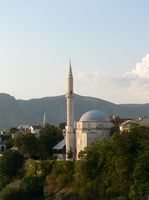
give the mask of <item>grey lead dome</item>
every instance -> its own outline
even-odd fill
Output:
[[[80,117],[80,121],[109,121],[109,118],[104,112],[96,110],[93,110],[89,111],[83,114],[81,118]]]

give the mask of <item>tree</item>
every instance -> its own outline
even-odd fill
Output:
[[[121,198],[125,199],[140,200],[145,199],[147,194],[149,194],[148,188],[149,188],[149,137],[149,129],[144,127],[133,127],[130,132],[120,133],[116,133],[108,140],[104,140],[98,143],[96,143],[86,148],[83,152],[79,153],[82,160],[77,163],[77,167],[75,177],[76,181],[75,182],[76,192],[84,199],[116,199]],[[90,187],[93,185],[95,187]]]
[[[16,188],[6,187],[0,194],[0,200],[21,200],[19,199],[24,200],[25,200],[23,194],[21,190]]]
[[[27,154],[30,158],[46,158],[50,156],[52,156],[52,147],[60,141],[63,137],[61,131],[57,127],[47,124],[46,125],[41,131],[38,139],[34,134],[29,133],[18,136],[15,141],[15,146],[18,147],[19,151],[21,151],[23,154]]]
[[[44,179],[42,177],[34,176],[27,176],[29,177],[24,177],[22,181],[21,186],[20,186],[23,193],[25,197],[25,200],[44,200],[44,194],[43,190],[44,184],[43,184]]]
[[[6,176],[10,178],[15,177],[17,175],[18,175],[19,170],[23,167],[24,160],[22,154],[21,154],[17,151],[7,150],[9,151],[6,151],[3,155],[3,156],[0,161],[0,172],[1,174]]]
[[[131,198],[136,200],[145,199],[149,196],[149,140],[141,140],[141,144],[142,148],[138,155],[136,159],[136,163],[134,168],[132,178],[133,176],[133,181],[131,187],[130,196]]]
[[[46,126],[41,130],[39,139],[40,149],[40,155],[45,158],[45,157],[50,156],[52,156],[52,147],[57,144],[57,143],[63,139],[62,133],[60,129],[52,125],[46,124]]]
[[[40,161],[39,165],[39,169],[40,173],[43,177],[45,177],[49,174],[50,174],[53,168],[56,161],[57,160],[44,160]]]
[[[19,130],[15,127],[11,127],[13,128],[10,128],[10,133],[13,134],[11,133],[15,133]]]
[[[66,124],[67,123],[63,122],[59,124],[59,128],[62,130],[65,129]]]
[[[23,134],[17,137],[15,141],[15,146],[18,147],[19,151],[20,151],[24,154],[26,154],[30,157],[32,158],[33,157],[38,157],[39,155],[39,145],[38,138],[35,138],[37,137],[33,134],[29,133],[27,134]]]
[[[2,174],[2,172],[0,172],[0,192],[4,187],[5,189],[5,187],[9,182],[9,178],[6,174]]]
[[[46,195],[55,196],[55,194],[63,190],[67,189],[67,192],[72,189],[71,187],[73,183],[73,177],[75,170],[75,163],[70,161],[56,161],[54,164],[54,165],[51,172],[50,173],[46,178],[45,190],[44,190]],[[66,191],[65,192],[66,194]]]

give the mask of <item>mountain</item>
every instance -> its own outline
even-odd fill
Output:
[[[64,95],[60,96],[52,97],[48,97],[26,100],[18,100],[13,97],[9,95],[4,93],[0,93],[0,129],[15,126],[27,124],[31,125],[32,124],[40,124],[43,120],[43,115],[46,111],[47,119],[48,123],[57,125],[62,122],[66,122],[66,99]],[[149,116],[149,104],[115,104],[98,98],[88,97],[82,96],[75,94],[74,101],[74,119],[77,120],[81,117],[82,114],[88,111],[93,109],[100,110],[110,115],[117,115],[121,117],[127,117],[125,118],[144,116]]]

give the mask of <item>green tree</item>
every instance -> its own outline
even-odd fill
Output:
[[[1,192],[0,193],[0,200],[21,200],[19,199],[24,200],[25,200],[23,194],[21,190],[16,188],[7,187]]]
[[[147,199],[147,196],[149,196],[149,140],[141,141],[142,145],[142,149],[139,153],[136,159],[136,164],[133,171],[133,181],[130,193],[130,197],[132,197],[132,199],[139,200],[143,199]]]
[[[12,149],[10,148],[14,147],[15,143],[14,139],[13,139],[10,137],[7,141],[7,149]]]
[[[0,172],[0,192],[4,187],[5,189],[5,187],[9,182],[9,178],[6,174],[2,174],[2,172]]]
[[[9,151],[6,151],[3,155],[3,156],[0,161],[0,172],[1,174],[6,176],[7,177],[11,178],[16,176],[16,174],[17,176],[19,171],[23,166],[24,160],[22,154],[21,154],[17,151],[7,150]]]
[[[45,177],[52,172],[52,170],[55,164],[56,160],[41,160],[39,164],[39,169],[38,169],[40,173],[43,177]]]
[[[132,198],[130,199],[140,200],[145,199],[148,192],[149,184],[149,168],[148,170],[149,162],[148,164],[149,156],[149,129],[144,127],[133,127],[129,133],[116,133],[108,140],[104,140],[100,142],[87,147],[84,151],[79,154],[82,160],[77,163],[77,167],[75,177],[76,181],[75,182],[76,193],[78,193],[84,199],[116,199],[120,198],[127,199]],[[133,199],[132,196],[138,197]],[[95,187],[91,187],[92,184]]]
[[[67,123],[63,122],[59,124],[59,128],[62,130],[65,129],[66,124]]]
[[[15,141],[15,146],[18,147],[19,151],[23,153],[23,154],[27,154],[28,156],[32,158],[40,156],[39,155],[39,143],[38,138],[35,138],[37,137],[33,134],[29,133],[27,134],[23,134],[17,137]]]
[[[11,133],[15,133],[19,130],[15,127],[11,127],[13,128],[10,128],[10,133],[13,134]]]
[[[49,157],[47,156],[52,156],[52,147],[57,144],[57,143],[63,139],[62,133],[60,129],[52,125],[46,124],[46,126],[41,130],[39,139],[40,149],[40,155],[44,158]]]
[[[24,177],[22,181],[21,186],[20,186],[25,198],[25,200],[44,200],[44,194],[43,189],[44,185],[44,181],[43,177],[33,176],[27,176],[29,177]]]
[[[51,198],[57,194],[59,192],[63,190],[64,190],[66,194],[68,192],[71,191],[73,182],[74,180],[73,176],[75,171],[75,164],[74,162],[66,161],[56,161],[53,167],[51,172],[50,173],[46,178],[45,190],[45,194],[46,196],[50,196]],[[67,191],[66,190],[67,188]]]

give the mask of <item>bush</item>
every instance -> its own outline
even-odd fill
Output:
[[[0,193],[0,200],[25,200],[22,192],[20,189],[7,187]]]
[[[0,161],[0,170],[1,174],[10,177],[8,178],[16,177],[14,176],[18,175],[19,170],[23,167],[24,162],[24,158],[23,158],[22,154],[21,154],[17,151],[7,150],[9,151],[6,151],[3,155],[3,156]]]
[[[29,177],[25,177],[22,181],[21,186],[20,186],[22,191],[24,195],[26,200],[34,200],[41,199],[39,200],[43,199],[44,195],[43,189],[44,185],[44,181],[43,177],[33,176],[27,176]]]

